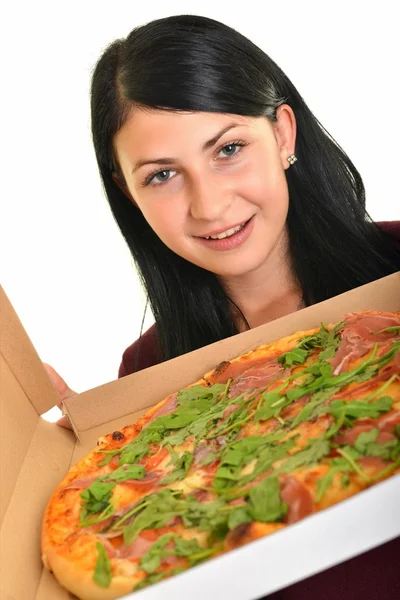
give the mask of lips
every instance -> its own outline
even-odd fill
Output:
[[[205,239],[224,239],[228,237],[230,237],[236,233],[237,233],[245,226],[246,222],[245,222],[240,225],[236,227],[231,228],[217,235],[209,236],[205,236]]]
[[[208,240],[209,239],[223,239],[229,237],[233,235],[239,231],[247,224],[250,219],[245,220],[240,222],[240,223],[216,230],[200,236],[195,236],[201,238]]]
[[[233,250],[241,246],[250,236],[254,228],[254,223],[255,221],[254,216],[248,220],[237,225],[224,230],[217,231],[209,234],[203,237],[195,237],[203,246],[216,251],[228,251]]]

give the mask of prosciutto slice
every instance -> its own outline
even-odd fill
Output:
[[[311,495],[306,486],[294,477],[288,476],[283,479],[281,483],[281,495],[282,501],[288,505],[288,511],[285,518],[285,522],[289,524],[294,523],[307,516],[313,512],[313,500]]]
[[[139,535],[128,547],[122,544],[117,548],[117,554],[119,558],[140,558],[146,554],[147,552],[155,542],[155,540],[149,540]]]
[[[142,479],[138,480],[130,479],[132,480],[126,480],[119,483],[119,485],[122,485],[144,491],[145,489],[150,488],[157,484],[161,478],[165,475],[164,471],[158,470],[154,471],[149,471]]]
[[[98,479],[99,475],[94,476],[86,478],[77,479],[73,481],[64,488],[64,490],[71,489],[85,489],[89,487],[96,479]]]
[[[335,443],[342,445],[346,444],[350,445],[354,445],[355,442],[360,434],[368,432],[377,427],[380,429],[376,442],[382,444],[396,439],[395,435],[388,431],[379,428],[378,422],[374,422],[372,423],[368,423],[356,425],[355,427],[347,429],[342,433],[338,435],[334,438]]]
[[[222,383],[227,383],[229,379],[235,380],[251,369],[258,367],[263,367],[266,363],[266,359],[262,357],[258,357],[253,359],[244,359],[232,362],[226,361],[219,364],[211,374],[207,377],[207,381],[209,384]],[[274,361],[276,364],[276,356]]]
[[[152,415],[147,424],[151,422],[160,416],[172,413],[178,406],[177,399],[177,393],[173,393],[173,394],[169,396],[161,407]]]
[[[355,314],[351,313],[345,317],[346,324],[344,328],[341,332],[341,341],[334,357],[329,360],[332,366],[334,375],[338,375],[347,370],[348,365],[351,360],[362,357],[378,342],[386,341],[396,336],[396,332],[380,332],[384,329],[400,325],[400,317],[382,314]]]
[[[284,368],[275,359],[272,361],[264,362],[260,365],[255,365],[242,372],[244,373],[231,384],[229,392],[229,396],[233,398],[240,395],[244,392],[251,389],[264,388],[275,379],[283,374],[284,374]]]

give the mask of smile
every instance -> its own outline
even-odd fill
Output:
[[[206,236],[203,238],[207,240],[210,239],[223,239],[229,237],[230,237],[241,230],[246,225],[247,221],[246,221],[241,224],[235,227],[226,230],[226,231],[222,232],[217,235]]]
[[[225,230],[214,230],[210,235],[195,237],[202,245],[211,250],[216,251],[230,251],[240,247],[250,236],[254,228],[254,224],[255,220],[254,215],[246,221]]]

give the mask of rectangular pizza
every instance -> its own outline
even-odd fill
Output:
[[[96,448],[71,468],[50,499],[43,518],[42,537],[42,561],[64,587],[82,600],[114,599],[174,575],[266,535],[279,535],[279,530],[354,495],[371,486],[400,473],[400,313],[365,311],[345,315],[341,322],[306,331],[297,332],[230,361],[223,362],[197,382],[163,399],[138,421],[100,439]]]

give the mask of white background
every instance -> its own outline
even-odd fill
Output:
[[[126,36],[132,28],[159,17],[190,12],[222,20],[249,37],[277,62],[297,87],[313,112],[350,156],[363,177],[367,192],[367,207],[374,220],[400,219],[398,183],[400,124],[398,109],[399,37],[394,0],[333,2],[276,0],[236,1],[173,1],[165,3],[116,0],[70,0],[66,2],[12,2],[2,13],[1,51],[2,153],[0,248],[2,283],[41,357],[55,367],[74,390],[82,391],[115,379],[123,350],[138,336],[145,301],[128,250],[112,218],[101,187],[90,139],[89,92],[91,70],[103,49],[116,38]]]

